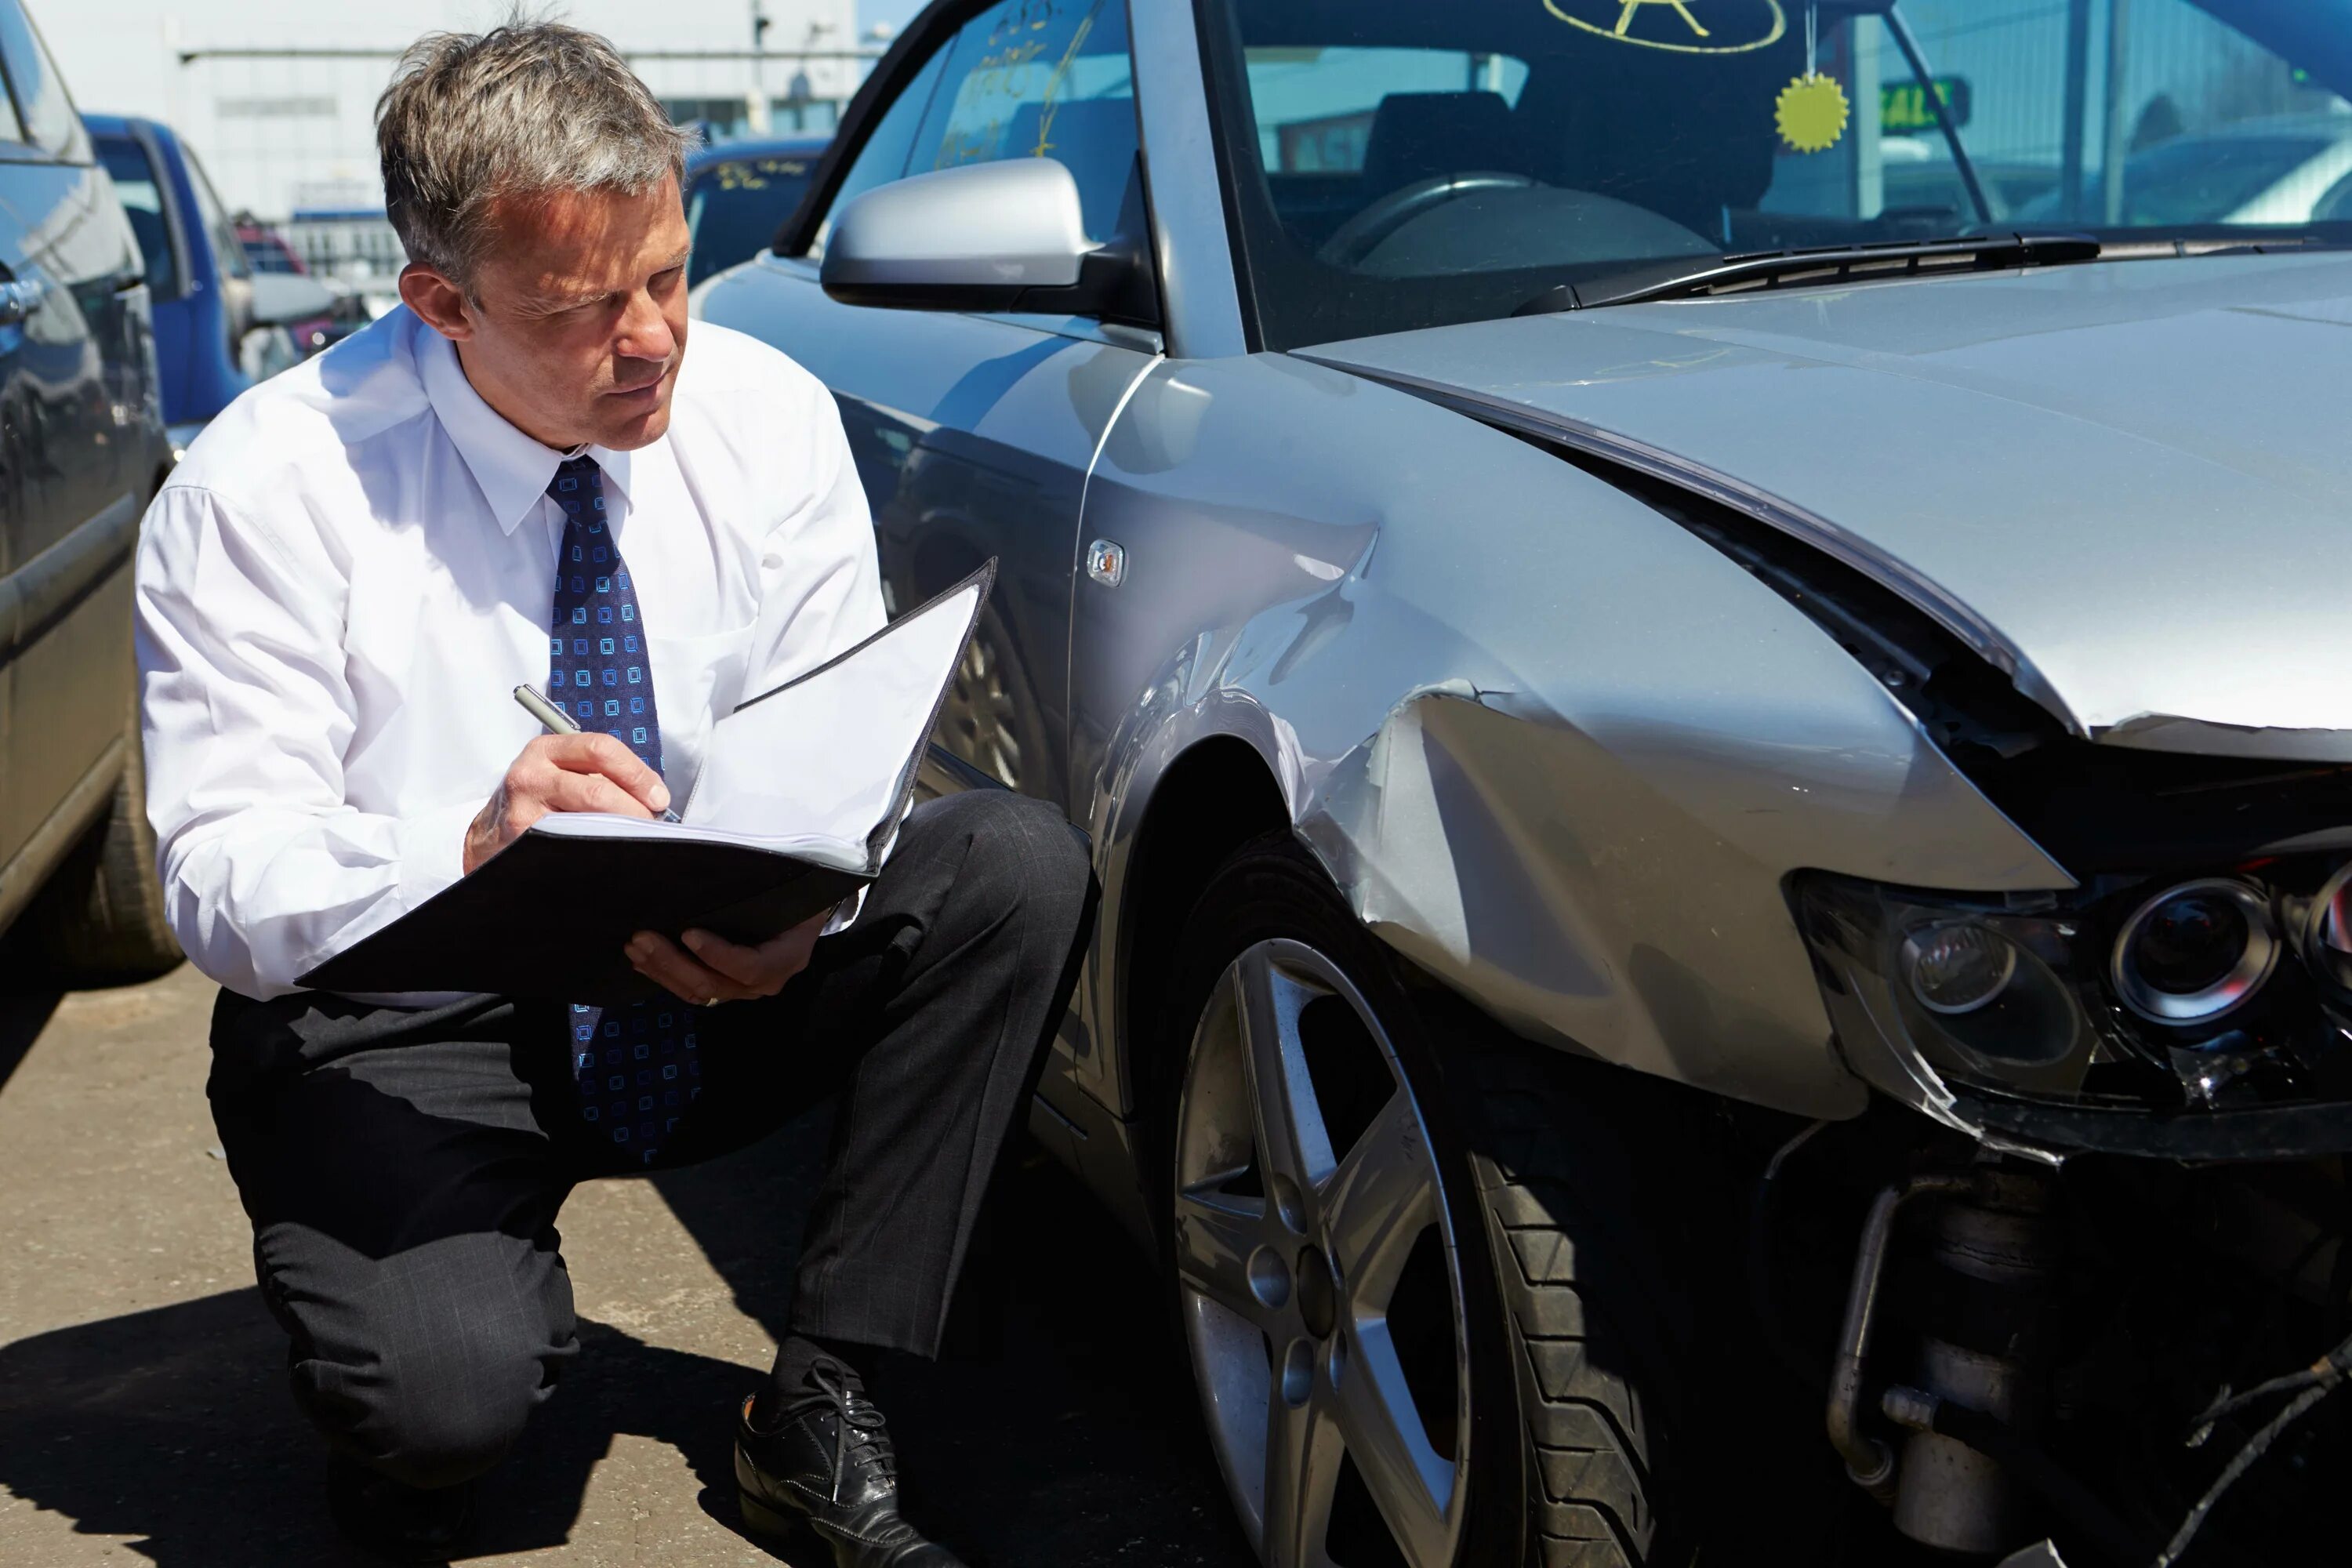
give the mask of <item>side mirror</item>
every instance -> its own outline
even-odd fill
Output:
[[[1115,314],[1137,265],[1123,247],[1100,245],[1087,238],[1078,189],[1067,168],[1056,161],[1037,156],[965,165],[911,176],[870,190],[848,202],[833,224],[820,269],[821,285],[833,299],[857,305],[966,311],[1026,310],[1066,314]]]
[[[251,289],[249,321],[256,327],[283,326],[331,314],[336,298],[331,289],[315,279],[304,275],[255,271],[249,280]]]

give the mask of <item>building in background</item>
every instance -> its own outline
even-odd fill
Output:
[[[373,108],[402,48],[434,28],[476,30],[496,23],[507,8],[494,0],[383,0],[364,7],[320,5],[310,0],[111,0],[105,6],[34,2],[37,17],[86,110],[133,112],[165,121],[201,152],[226,205],[281,230],[313,271],[362,286],[389,281],[405,258],[385,221],[373,142]],[[856,35],[856,0],[674,0],[656,9],[616,0],[575,0],[561,8],[562,18],[611,37],[679,121],[699,121],[712,138],[829,131],[882,46]]]

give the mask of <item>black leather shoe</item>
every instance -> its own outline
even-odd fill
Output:
[[[882,1414],[863,1394],[833,1375],[832,1363],[820,1362],[809,1375],[817,1389],[783,1410],[774,1428],[762,1430],[751,1423],[753,1399],[747,1397],[740,1411],[735,1464],[742,1519],[748,1530],[773,1537],[812,1531],[830,1547],[836,1568],[966,1568],[953,1553],[924,1538],[898,1513],[895,1455]]]
[[[400,1563],[442,1563],[459,1549],[473,1525],[476,1488],[471,1482],[446,1489],[422,1490],[377,1474],[343,1455],[331,1455],[328,1480],[328,1500],[331,1516],[341,1532],[357,1545],[381,1558]]]

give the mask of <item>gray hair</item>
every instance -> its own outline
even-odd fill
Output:
[[[424,36],[405,52],[376,107],[377,138],[389,218],[412,258],[440,272],[471,294],[476,270],[494,238],[493,211],[500,198],[603,190],[638,194],[682,170],[697,137],[677,126],[611,44],[594,34],[553,22],[516,19],[480,35],[438,32]]]

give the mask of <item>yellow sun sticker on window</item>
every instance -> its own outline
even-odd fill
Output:
[[[1615,42],[1679,53],[1731,54],[1762,48],[1780,40],[1788,27],[1780,0],[1543,0],[1546,10],[1560,22]]]
[[[1782,140],[1792,149],[1802,153],[1819,153],[1834,145],[1843,137],[1849,117],[1848,102],[1838,82],[1815,71],[1793,79],[1779,96],[1776,105],[1776,124]]]

